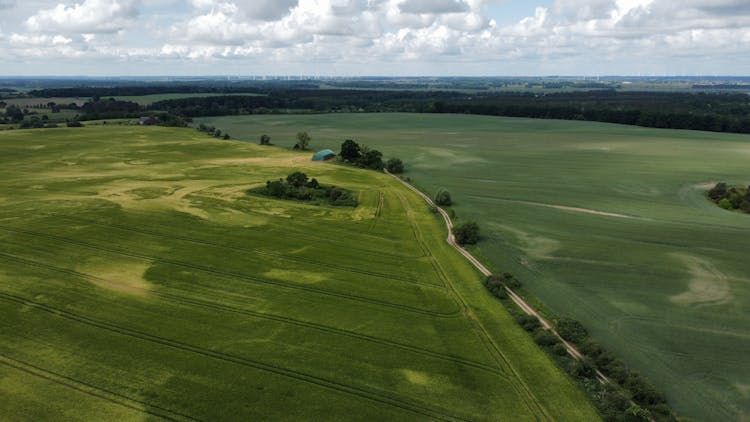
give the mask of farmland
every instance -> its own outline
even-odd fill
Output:
[[[597,416],[585,397],[485,290],[475,269],[444,242],[445,228],[422,200],[391,177],[374,172],[310,161],[310,154],[211,138],[193,130],[150,127],[91,127],[0,132],[0,263],[0,419],[147,420],[339,420],[352,418],[390,420],[595,420]],[[323,184],[340,186],[358,193],[359,207],[317,206],[247,194],[248,190],[296,170],[313,175]]]
[[[498,270],[511,272],[523,281],[525,289],[554,314],[581,320],[597,339],[643,373],[664,392],[680,415],[707,420],[744,420],[750,416],[750,365],[745,352],[750,349],[750,265],[746,262],[750,243],[750,217],[722,210],[704,198],[705,191],[718,181],[740,186],[749,185],[750,136],[662,130],[595,123],[548,121],[453,115],[362,114],[335,114],[308,116],[256,116],[197,119],[253,143],[265,132],[276,145],[292,146],[295,132],[306,129],[313,137],[312,148],[336,148],[349,137],[404,160],[412,181],[429,193],[445,187],[452,193],[458,218],[479,221],[485,236],[478,249]]]

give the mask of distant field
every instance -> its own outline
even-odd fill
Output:
[[[116,96],[115,99],[119,100],[136,102],[141,105],[150,105],[155,102],[159,101],[168,100],[190,98],[201,98],[223,96],[254,96],[262,94],[245,93],[233,94],[211,93],[171,93],[169,94],[158,94],[138,96]]]
[[[10,105],[16,105],[20,107],[31,107],[39,105],[45,105],[51,102],[59,104],[68,104],[75,103],[80,106],[90,100],[90,98],[74,97],[34,97],[32,98],[12,98],[0,100]]]
[[[495,299],[486,293],[475,270],[444,242],[445,229],[420,198],[388,175],[311,161],[309,154],[210,138],[194,130],[151,127],[88,127],[0,132],[0,402],[0,420],[531,420],[597,420],[596,414],[584,396],[535,344]],[[335,184],[359,193],[358,208],[317,206],[246,195],[248,189],[300,169],[326,184]]]
[[[738,421],[750,418],[750,264],[750,217],[721,210],[702,196],[710,182],[750,185],[750,136],[649,129],[606,124],[449,115],[370,114],[224,117],[197,120],[253,142],[266,132],[277,145],[292,146],[296,131],[310,131],[313,148],[338,148],[343,139],[352,138],[405,160],[411,179],[431,193],[443,186],[452,193],[458,217],[479,221],[485,236],[479,248],[497,268],[517,274],[528,290],[556,313],[582,320],[595,337],[649,377],[663,391],[680,414],[706,420]]]

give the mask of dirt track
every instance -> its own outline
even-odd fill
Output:
[[[470,253],[457,243],[452,232],[453,226],[452,220],[446,211],[436,205],[432,199],[407,182],[392,174],[385,170],[385,172],[398,180],[425,200],[431,206],[435,207],[441,215],[448,229],[448,235],[446,241],[471,262],[483,275],[488,276],[493,273],[488,269]],[[566,348],[567,352],[575,359],[579,360],[583,358],[583,354],[574,346],[562,338],[551,323],[545,319],[526,302],[519,296],[509,288],[505,287],[506,292],[516,305],[520,307],[526,314],[537,317],[544,328],[554,333],[561,341]],[[596,369],[597,376],[602,383],[610,383],[609,379],[602,373]]]

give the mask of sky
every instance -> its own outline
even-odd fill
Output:
[[[0,75],[36,75],[134,76],[175,75],[439,76],[636,75],[750,75],[750,0],[299,0],[0,0]]]

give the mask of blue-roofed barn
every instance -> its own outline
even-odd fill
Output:
[[[331,150],[329,149],[325,149],[315,153],[312,158],[313,161],[325,161],[333,158],[337,155]]]

